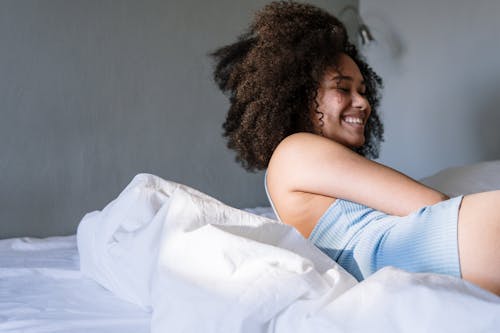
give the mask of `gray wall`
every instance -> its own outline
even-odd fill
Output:
[[[247,174],[234,160],[234,155],[225,148],[221,127],[228,105],[226,99],[216,88],[211,79],[212,65],[206,55],[210,50],[232,41],[248,25],[253,12],[269,1],[218,0],[214,1],[129,1],[5,0],[0,2],[0,94],[1,108],[0,137],[0,238],[23,236],[44,236],[72,234],[84,213],[101,208],[121,191],[136,173],[147,172],[197,188],[233,206],[250,207],[267,204],[263,188],[263,174]],[[310,1],[328,10],[339,11],[345,4],[358,5],[358,0],[318,1]]]
[[[416,1],[384,0],[361,0],[360,11],[378,41],[378,45],[374,45],[366,50],[370,62],[385,80],[385,87],[382,111],[386,129],[386,139],[380,161],[418,178],[429,175],[445,167],[462,165],[484,160],[500,159],[500,13],[500,0],[432,0]]]

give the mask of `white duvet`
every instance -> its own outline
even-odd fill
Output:
[[[468,332],[500,332],[500,298],[459,279],[435,274],[411,274],[388,266],[360,283],[303,238],[293,229],[276,221],[235,209],[186,186],[167,181],[153,175],[139,174],[118,197],[102,210],[87,214],[79,225],[77,236],[82,272],[95,280],[121,298],[152,310],[151,332],[226,332],[230,333],[247,332]]]

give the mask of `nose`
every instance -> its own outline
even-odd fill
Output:
[[[356,93],[353,94],[352,102],[352,106],[361,110],[369,111],[370,109],[370,105],[366,97],[356,92]]]

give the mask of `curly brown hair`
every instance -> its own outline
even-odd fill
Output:
[[[277,1],[267,5],[257,13],[247,32],[243,33],[236,42],[216,50],[211,55],[215,60],[214,78],[218,86],[230,98],[230,107],[223,127],[224,131],[223,136],[228,138],[227,146],[237,152],[236,160],[242,164],[245,169],[252,171],[266,168],[273,152],[277,146],[285,137],[298,132],[314,132],[313,125],[309,109],[319,113],[316,98],[320,80],[327,69],[336,68],[338,56],[343,53],[351,57],[359,68],[366,84],[366,97],[371,106],[372,111],[365,128],[366,144],[353,150],[367,157],[374,158],[378,157],[380,143],[383,139],[383,127],[377,112],[380,98],[378,92],[382,85],[382,80],[364,61],[353,44],[349,42],[344,25],[336,18],[327,12],[315,6],[291,1]]]

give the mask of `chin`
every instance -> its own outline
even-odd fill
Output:
[[[359,138],[360,137],[355,138],[343,137],[345,138],[332,136],[326,136],[330,139],[342,145],[352,149],[358,148],[362,147],[365,143],[365,137]]]
[[[358,140],[354,142],[352,142],[349,146],[353,148],[361,148],[365,143],[365,139],[363,138],[362,140]]]
[[[352,148],[359,148],[365,144],[366,138],[366,137],[363,132],[359,131],[355,131],[357,132],[338,133],[341,135],[337,135],[338,141],[339,142],[343,144],[345,146]]]

